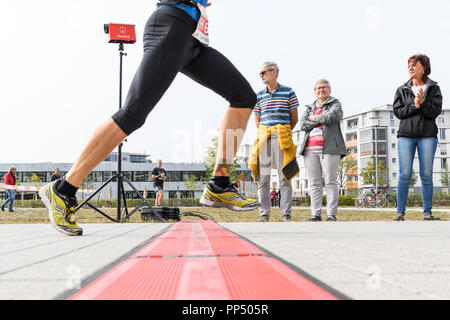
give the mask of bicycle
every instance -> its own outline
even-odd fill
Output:
[[[384,190],[380,192],[373,189],[366,191],[362,190],[358,192],[358,197],[355,202],[355,205],[359,208],[365,207],[380,208],[385,206],[387,202],[387,199],[385,195],[385,190]]]
[[[391,194],[386,192],[386,189],[384,189],[381,191],[385,194],[386,200],[386,207],[393,207],[393,208],[397,207],[397,202],[396,197],[395,197]]]

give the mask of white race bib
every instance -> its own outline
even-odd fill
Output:
[[[203,45],[208,46],[209,46],[209,39],[208,22],[208,18],[206,12],[206,7],[200,4],[200,3],[196,3],[200,11],[201,15],[201,16],[198,23],[196,31],[193,33],[193,37],[200,41]]]

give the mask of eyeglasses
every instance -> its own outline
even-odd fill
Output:
[[[266,72],[275,70],[273,69],[268,69],[270,70],[265,70],[259,73],[261,74],[258,74],[262,77],[263,76],[267,73]]]

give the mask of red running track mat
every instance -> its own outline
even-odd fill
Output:
[[[169,230],[159,236],[146,246],[71,297],[70,300],[334,300],[339,298],[290,268],[283,263],[242,238],[211,221],[182,221],[171,226]]]

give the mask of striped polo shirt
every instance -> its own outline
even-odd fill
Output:
[[[267,88],[261,91],[257,95],[257,103],[253,110],[254,113],[260,115],[260,124],[269,127],[271,127],[279,124],[284,125],[291,124],[291,117],[290,110],[298,108],[299,104],[295,93],[292,88],[286,87],[288,86],[279,85],[277,90],[271,94]]]

